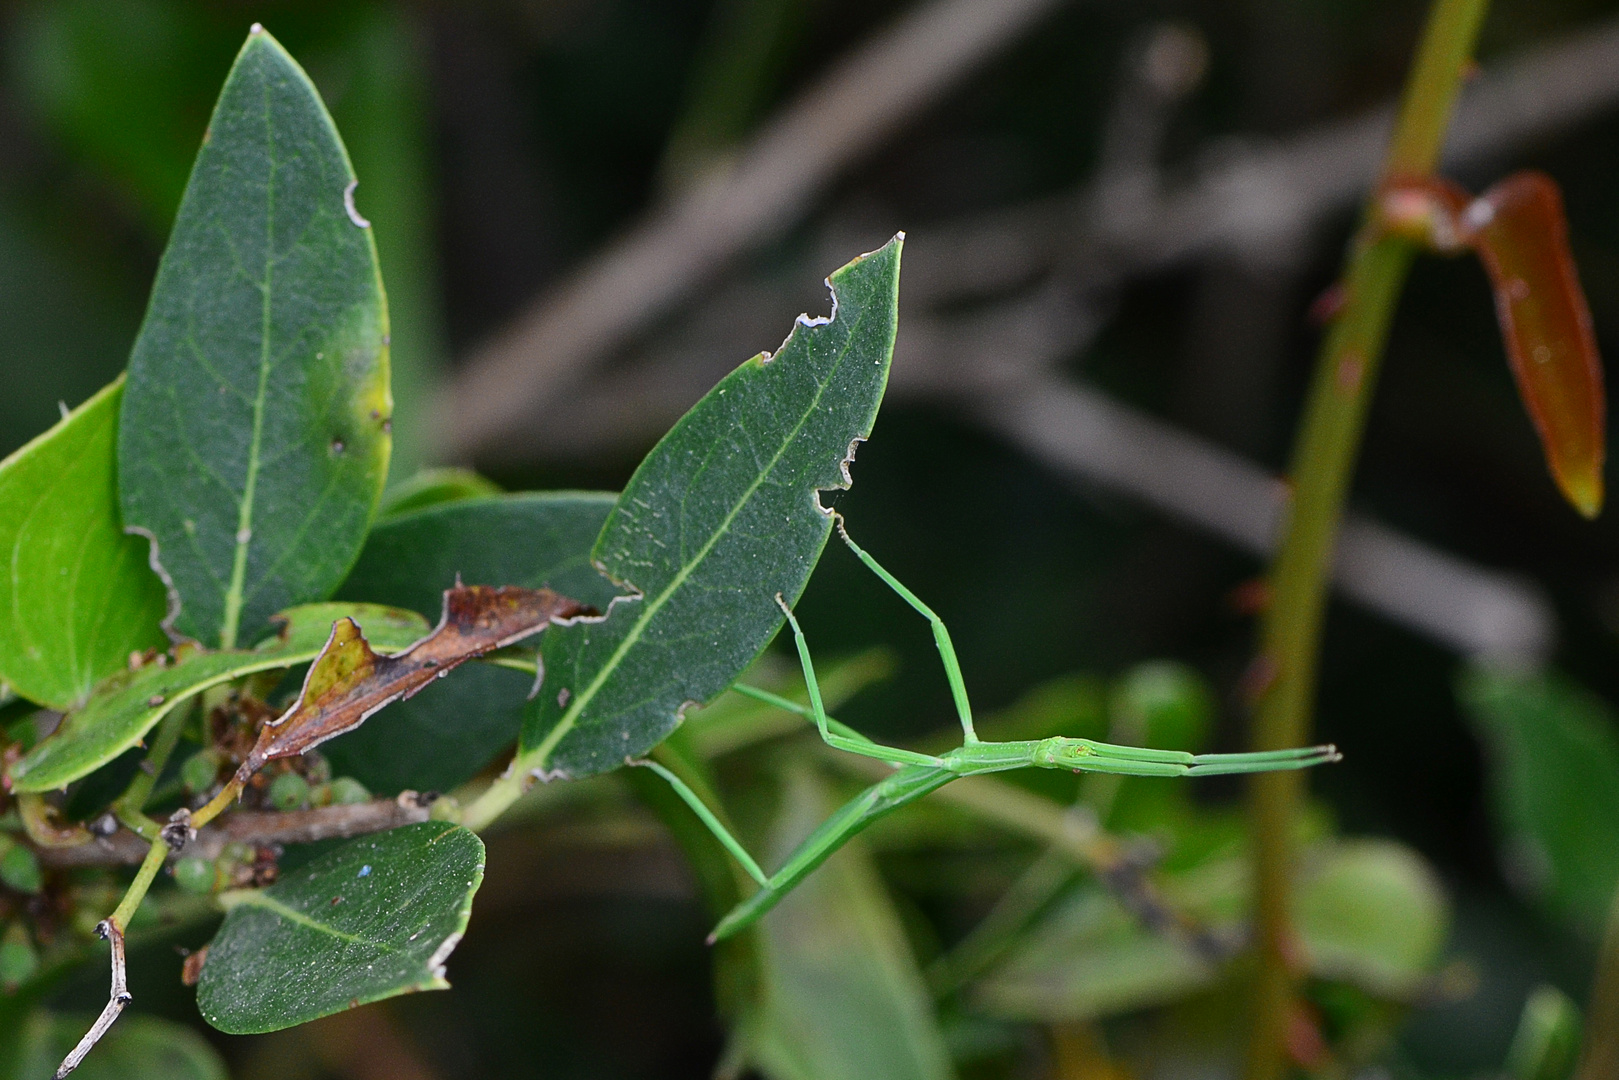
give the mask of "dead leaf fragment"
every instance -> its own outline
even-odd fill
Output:
[[[398,654],[386,655],[375,653],[352,618],[339,618],[325,647],[312,663],[297,701],[279,718],[265,724],[252,751],[236,775],[242,783],[268,761],[300,754],[327,740],[354,729],[387,704],[410,697],[460,664],[539,633],[552,622],[596,614],[594,609],[547,589],[458,585],[444,593],[443,615],[437,627],[427,636]]]

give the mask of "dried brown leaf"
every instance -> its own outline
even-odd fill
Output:
[[[552,622],[595,614],[594,609],[547,589],[458,585],[444,593],[443,615],[438,626],[427,636],[400,653],[390,655],[376,654],[351,618],[338,619],[323,650],[312,663],[297,701],[279,718],[265,724],[252,751],[236,776],[243,782],[268,761],[298,754],[356,727],[391,702],[406,699],[462,663],[537,634]]]

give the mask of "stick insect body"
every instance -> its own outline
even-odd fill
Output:
[[[761,888],[726,914],[711,933],[710,942],[729,937],[757,920],[848,840],[880,818],[960,777],[1034,767],[1140,776],[1216,775],[1294,769],[1336,761],[1341,757],[1333,745],[1250,753],[1208,754],[1130,747],[1060,736],[1028,741],[984,742],[975,734],[966,689],[948,631],[939,616],[850,539],[840,516],[834,517],[840,536],[863,563],[930,622],[963,730],[963,746],[937,756],[879,744],[826,715],[806,639],[791,609],[779,594],[775,596],[793,633],[809,697],[808,707],[742,683],[733,690],[812,720],[828,746],[895,765],[897,771],[851,798],[799,845],[775,874],[768,876],[694,792],[674,774],[654,761],[629,762],[652,769],[666,780]]]

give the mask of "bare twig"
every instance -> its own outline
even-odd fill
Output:
[[[278,812],[237,811],[198,831],[197,837],[186,845],[185,854],[217,859],[227,844],[309,843],[319,840],[358,836],[428,820],[430,801],[407,791],[398,798],[296,811]],[[138,835],[124,828],[111,836],[70,847],[40,848],[36,853],[42,865],[56,867],[139,864],[151,846]]]
[[[111,988],[108,1002],[90,1029],[61,1063],[55,1074],[57,1080],[61,1080],[77,1068],[89,1052],[112,1026],[132,999],[132,995],[128,992],[124,932],[115,920],[109,919],[97,924],[97,934],[109,940],[111,956]]]
[[[736,255],[798,220],[829,182],[974,68],[1009,43],[1055,6],[1058,0],[932,0],[885,32],[874,36],[800,95],[767,124],[729,168],[692,187],[650,215],[576,271],[560,289],[536,302],[473,357],[453,384],[446,404],[435,412],[451,425],[438,439],[449,452],[460,457],[499,441],[548,402],[557,388],[685,296]]]

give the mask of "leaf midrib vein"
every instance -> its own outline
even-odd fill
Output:
[[[251,543],[253,511],[264,421],[270,363],[270,337],[275,256],[274,249],[275,184],[277,169],[269,87],[267,79],[263,88],[266,140],[270,145],[267,155],[268,175],[266,188],[264,279],[261,288],[261,335],[258,383],[253,405],[253,421],[243,493],[240,503],[231,578],[225,597],[219,647],[226,649],[235,648],[243,597],[248,550]]]

